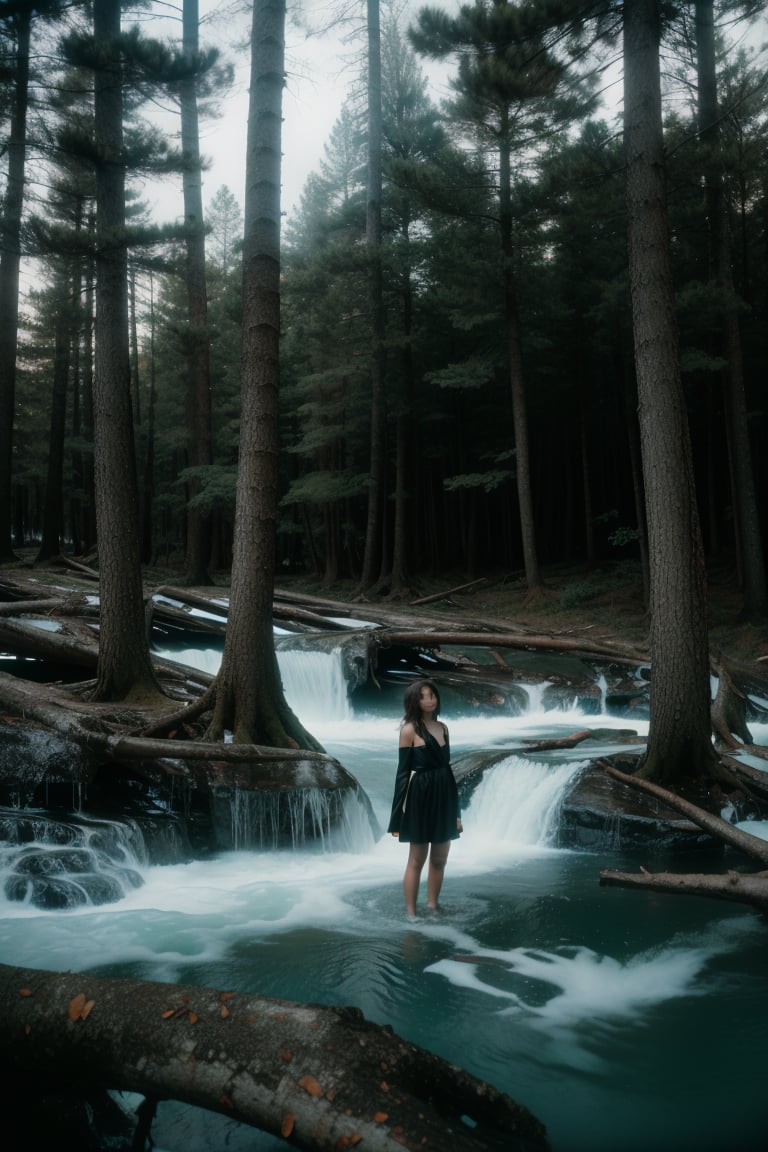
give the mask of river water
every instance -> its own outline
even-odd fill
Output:
[[[545,1122],[553,1152],[766,1152],[768,1137],[765,1079],[768,1036],[767,923],[755,912],[719,901],[599,888],[600,868],[699,870],[701,861],[628,857],[619,849],[591,853],[557,849],[551,842],[563,789],[589,755],[588,745],[534,759],[511,754],[486,774],[463,814],[464,834],[451,848],[439,917],[405,921],[400,884],[407,850],[350,810],[345,851],[323,845],[297,851],[233,852],[183,865],[147,867],[133,860],[145,883],[112,905],[48,913],[0,899],[0,962],[190,983],[326,1004],[348,1004],[510,1094]],[[280,663],[287,695],[304,724],[363,785],[382,828],[386,827],[395,773],[401,687],[351,703],[334,662],[284,654]],[[540,688],[531,687],[529,711],[519,717],[453,714],[443,698],[454,758],[466,750],[512,746],[523,736],[564,735],[599,722],[576,708],[542,712]],[[170,1102],[161,1106],[153,1131],[157,1148],[169,1152],[228,1149],[270,1151],[289,1147],[282,1140]],[[626,729],[629,722],[602,714],[599,727]],[[755,725],[754,740],[768,744],[768,726]],[[642,736],[648,725],[631,722]]]

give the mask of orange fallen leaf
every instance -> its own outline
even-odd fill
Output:
[[[68,1010],[69,1018],[73,1022],[79,1018],[86,1001],[85,994],[80,993],[70,1001]]]
[[[290,1136],[294,1127],[294,1117],[289,1113],[285,1113],[282,1118],[281,1129],[281,1135],[285,1138]]]
[[[380,1085],[380,1089],[384,1092],[389,1092],[389,1086],[386,1081],[382,1081]]]
[[[303,1088],[309,1095],[317,1098],[322,1095],[322,1089],[318,1081],[312,1075],[306,1075],[299,1080],[299,1086]]]
[[[23,997],[27,997],[33,995],[32,990],[27,988],[23,988],[19,990],[19,994]]]
[[[342,1135],[337,1140],[334,1146],[334,1149],[342,1152],[350,1147],[350,1138],[346,1135]]]
[[[162,1013],[161,1018],[166,1019],[175,1015],[177,1011],[174,1009],[167,1009]]]
[[[375,1123],[384,1123],[388,1118],[388,1113],[384,1112],[376,1112],[373,1118]]]
[[[326,1092],[325,1097],[327,1100],[332,1102],[334,1100],[336,1093],[336,1088],[331,1088]]]
[[[194,1024],[198,1022],[199,1019],[198,1015],[191,1011],[189,1011],[188,1016],[190,1023]]]
[[[93,1008],[95,1004],[95,1000],[88,1000],[84,1006],[80,1014],[80,1019],[86,1020]]]
[[[222,1018],[227,1018],[230,1014],[229,1009],[223,1004],[220,1010],[220,1014]]]
[[[224,1002],[234,997],[236,994],[232,992],[221,992],[219,997],[220,1001]]]
[[[284,1049],[281,1053],[281,1058],[285,1063],[291,1062],[293,1058],[293,1054],[290,1050]]]

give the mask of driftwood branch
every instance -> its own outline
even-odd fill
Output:
[[[366,1019],[357,1008],[319,1006],[193,986],[101,978],[88,974],[48,972],[2,965],[0,969],[0,993],[4,1007],[0,1020],[0,1057],[7,1075],[43,1078],[78,1089],[82,1084],[176,1100],[213,1111],[287,1139],[297,1149],[337,1150],[359,1146],[371,1152],[451,1148],[451,1152],[544,1152],[548,1147],[544,1127],[527,1109],[486,1083]]]
[[[745,875],[729,870],[725,875],[715,874],[675,874],[667,872],[653,873],[643,870],[639,873],[626,873],[604,869],[599,875],[600,886],[629,888],[662,892],[669,894],[692,895],[733,901],[747,904],[768,913],[768,871]]]
[[[99,573],[93,568],[73,560],[63,555],[60,555],[52,559],[51,563],[59,564],[91,579],[99,581]]]
[[[487,577],[482,577],[470,582],[424,597],[409,601],[410,606],[419,606],[446,598],[453,594],[465,591],[479,586],[487,582]]]
[[[549,739],[534,739],[525,741],[525,751],[540,751],[556,749],[565,749],[572,748],[592,736],[591,730],[582,730],[565,737]]]

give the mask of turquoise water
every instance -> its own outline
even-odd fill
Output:
[[[51,913],[0,903],[0,961],[201,984],[327,1004],[355,1004],[368,1016],[508,1092],[545,1122],[554,1152],[765,1152],[768,1114],[764,1094],[768,991],[765,975],[768,928],[759,914],[717,901],[599,888],[600,868],[699,868],[699,863],[558,850],[551,840],[563,787],[590,754],[588,745],[532,761],[513,752],[522,735],[564,735],[598,722],[575,709],[543,712],[532,689],[530,711],[521,717],[445,714],[455,758],[476,747],[508,748],[511,754],[487,774],[464,813],[464,835],[450,850],[440,918],[405,922],[400,885],[406,850],[390,837],[375,838],[362,820],[350,822],[352,841],[347,852],[241,852],[184,865],[140,868],[145,884],[114,905]],[[386,691],[377,707],[353,708],[329,664],[299,681],[286,663],[283,673],[289,698],[303,721],[364,786],[381,825],[386,826],[396,763],[399,691]],[[288,1144],[207,1114],[165,1103],[153,1130],[157,1146],[170,1152],[220,1148],[272,1150]],[[629,722],[601,715],[599,726],[626,729]]]

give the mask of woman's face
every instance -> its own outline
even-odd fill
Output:
[[[424,685],[420,691],[419,703],[422,712],[430,714],[434,712],[438,705],[437,697],[431,687]]]

